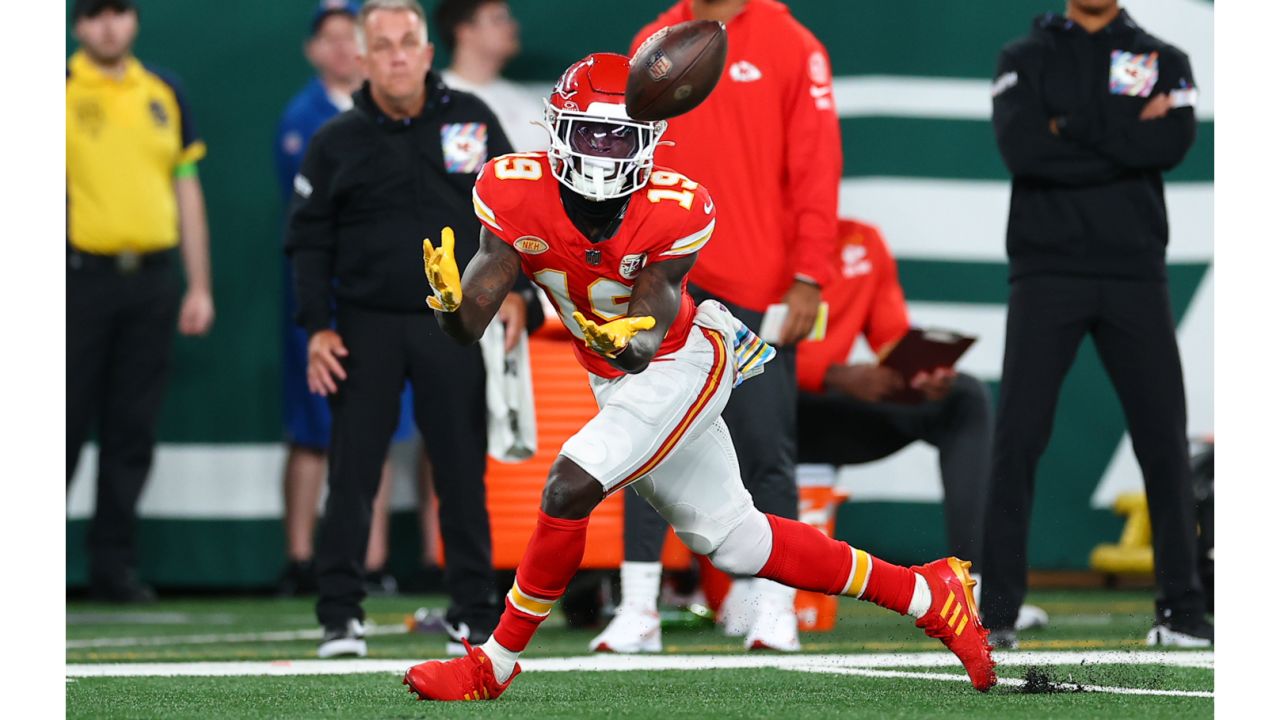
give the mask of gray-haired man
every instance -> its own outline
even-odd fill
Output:
[[[316,613],[325,630],[319,656],[364,655],[362,562],[368,541],[371,505],[377,490],[381,466],[398,417],[398,398],[406,378],[414,387],[414,414],[433,463],[451,602],[447,618],[460,636],[483,641],[498,618],[483,480],[486,446],[483,362],[478,347],[460,348],[441,333],[423,300],[430,292],[421,271],[421,240],[448,225],[457,230],[460,254],[473,255],[479,230],[471,208],[471,188],[487,158],[512,151],[493,113],[476,97],[447,88],[429,69],[433,55],[422,7],[412,0],[369,0],[357,19],[357,40],[367,81],[354,98],[355,106],[327,122],[314,136],[295,181],[287,245],[293,263],[299,323],[309,333],[307,381],[312,392],[329,397],[333,416],[328,497],[316,553],[319,596]],[[526,299],[513,291],[500,312],[512,342],[524,326]],[[331,324],[331,307],[336,308],[336,326]]]

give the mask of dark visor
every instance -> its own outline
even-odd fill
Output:
[[[626,159],[634,156],[638,148],[637,131],[636,127],[603,122],[577,121],[573,123],[568,142],[572,150],[583,154],[614,159]]]

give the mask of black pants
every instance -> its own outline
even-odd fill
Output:
[[[1059,389],[1085,334],[1091,335],[1120,400],[1144,480],[1152,526],[1158,609],[1189,617],[1204,615],[1204,595],[1196,564],[1194,508],[1191,491],[1182,372],[1166,283],[1037,275],[1012,282],[1008,311],[1003,376],[996,425],[992,484],[989,495],[981,604],[989,628],[1011,628],[1026,593],[1028,535],[1036,466],[1049,441]]]
[[[944,496],[943,505],[950,553],[974,561],[976,570],[981,557],[983,525],[990,474],[993,415],[990,396],[984,384],[970,375],[959,374],[949,395],[940,401],[917,404],[868,403],[841,393],[799,393],[799,459],[801,463],[860,464],[884,458],[920,439],[938,448]]]
[[[96,430],[99,442],[95,513],[87,539],[91,582],[96,585],[119,583],[136,565],[136,505],[151,467],[156,437],[156,428],[169,373],[181,288],[171,253],[153,257],[154,262],[128,273],[116,269],[108,259],[68,254],[67,287],[67,464],[67,483],[73,478],[81,450],[91,431]]]
[[[329,459],[328,496],[317,542],[318,620],[325,626],[340,626],[352,618],[363,619],[363,572],[371,521],[372,503],[378,489],[382,467],[399,417],[399,398],[407,378],[413,387],[415,417],[432,463],[446,560],[445,578],[451,601],[447,619],[465,622],[476,632],[496,626],[498,611],[484,480],[487,447],[484,370],[479,346],[461,347],[441,331],[431,314],[380,312],[340,305],[337,315],[337,328],[350,354],[341,360],[348,375],[330,401],[333,419]]]
[[[745,487],[751,494],[756,508],[763,512],[790,519],[798,518],[798,494],[795,481],[797,388],[795,346],[777,347],[777,355],[766,367],[763,373],[745,381],[734,390],[722,416],[728,426],[736,451]],[[633,492],[627,493],[624,503],[624,558],[634,562],[654,562],[660,558],[666,522],[641,498]],[[759,332],[763,314],[717,298],[740,320],[754,331]],[[697,302],[715,297],[691,286],[690,290]]]

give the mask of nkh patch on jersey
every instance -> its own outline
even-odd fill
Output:
[[[454,123],[442,125],[441,130],[442,149],[446,170],[451,173],[460,173],[467,174],[477,172],[487,159],[487,123]]]
[[[1148,97],[1155,87],[1158,77],[1158,52],[1139,54],[1116,50],[1111,53],[1111,62],[1109,88],[1111,94],[1138,97]]]

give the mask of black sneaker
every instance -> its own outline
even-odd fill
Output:
[[[157,598],[154,589],[140,580],[134,569],[129,569],[118,575],[107,577],[99,577],[92,580],[89,596],[92,601],[131,604],[142,604],[155,602]]]
[[[1018,642],[1016,629],[1010,628],[1004,628],[1002,629],[991,629],[989,632],[988,642],[993,649],[1006,650],[1018,649]]]
[[[323,637],[317,651],[317,657],[324,659],[343,656],[365,657],[367,653],[367,645],[364,638],[365,632],[365,625],[357,619],[350,619],[344,626],[325,627]]]
[[[1181,618],[1167,615],[1163,618],[1157,620],[1148,634],[1146,640],[1148,646],[1156,646],[1190,648],[1207,648],[1213,646],[1214,626],[1201,616],[1195,619]]]
[[[450,656],[467,656],[466,649],[461,640],[465,639],[474,646],[484,643],[488,638],[480,639],[478,643],[469,626],[466,622],[459,621],[456,625],[446,620],[444,624],[445,631],[449,638],[446,644],[446,654]]]
[[[276,584],[276,595],[280,597],[291,597],[316,594],[317,584],[314,562],[309,561],[290,561],[283,570]]]
[[[465,647],[462,643],[463,639],[473,646],[478,647],[487,642],[493,631],[494,626],[482,627],[477,626],[473,629],[471,625],[464,621],[460,621],[455,624],[444,619],[444,629],[449,638],[446,644],[446,654],[452,656],[463,656],[467,654]]]

